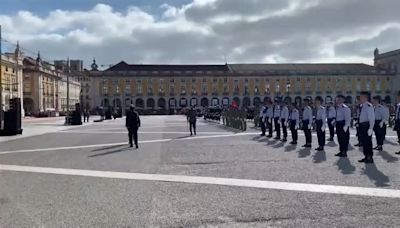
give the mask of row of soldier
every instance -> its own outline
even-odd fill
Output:
[[[307,98],[303,100],[302,115],[300,115],[299,107],[286,103],[279,99],[275,99],[274,102],[268,100],[265,105],[261,107],[259,117],[260,126],[262,131],[261,136],[265,136],[268,128],[268,133],[267,137],[272,138],[275,131],[276,135],[274,139],[286,142],[288,134],[288,127],[291,132],[292,138],[291,144],[297,144],[298,138],[298,129],[304,130],[305,140],[303,147],[308,148],[312,147],[312,131],[314,123],[317,132],[318,144],[317,151],[324,151],[326,133],[326,128],[330,129],[328,141],[333,141],[336,133],[339,146],[339,152],[334,156],[347,157],[350,139],[351,114],[351,110],[345,103],[346,98],[342,95],[337,95],[334,105],[331,101],[327,107],[323,106],[323,100],[319,96],[315,100],[315,105],[316,113],[314,119],[313,110],[311,107],[311,101]],[[364,158],[358,161],[366,163],[373,163],[373,149],[382,151],[385,139],[387,126],[389,122],[389,110],[386,106],[382,105],[379,97],[373,97],[373,104],[370,103],[371,97],[369,92],[365,91],[360,93],[361,94],[357,104],[356,125],[358,142],[356,146],[363,147]],[[398,96],[398,104],[396,105],[395,122],[394,129],[397,133],[400,144],[400,90]],[[375,131],[377,146],[373,148],[372,141],[372,136]],[[395,154],[400,154],[400,151]]]

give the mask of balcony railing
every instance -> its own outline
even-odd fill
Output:
[[[215,96],[219,96],[219,93],[217,92],[213,92],[212,95]]]
[[[225,96],[229,96],[229,92],[223,92],[224,97]]]
[[[386,93],[389,94],[391,93],[391,90],[386,90]]]
[[[177,95],[173,92],[170,92],[169,94],[170,96],[174,96]]]
[[[163,92],[159,92],[158,95],[161,96],[165,96],[165,93]]]
[[[208,96],[208,92],[202,92],[202,96]]]

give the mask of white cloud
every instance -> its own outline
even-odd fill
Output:
[[[245,0],[196,0],[181,7],[176,7],[165,4],[160,6],[163,11],[161,15],[152,15],[137,7],[131,5],[125,12],[117,11],[107,4],[98,4],[88,11],[76,11],[54,10],[43,18],[27,11],[21,11],[14,15],[0,15],[0,20],[3,26],[5,38],[15,42],[19,40],[21,45],[35,51],[40,50],[44,57],[49,59],[70,58],[83,58],[88,66],[94,55],[100,63],[111,64],[124,60],[131,63],[224,63],[224,56],[231,62],[363,62],[372,63],[372,52],[375,47],[380,47],[384,50],[395,49],[400,32],[400,19],[397,15],[400,4],[398,0],[385,0],[379,3],[373,0]]]

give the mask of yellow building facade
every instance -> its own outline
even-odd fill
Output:
[[[300,105],[303,98],[307,97],[314,99],[318,96],[322,97],[326,102],[332,101],[339,94],[346,95],[348,104],[353,104],[360,91],[366,90],[380,97],[388,103],[394,102],[395,89],[393,85],[397,77],[394,73],[383,70],[373,66],[362,64],[237,64],[215,65],[130,65],[122,62],[104,71],[90,71],[86,73],[90,79],[90,108],[103,107],[109,107],[120,109],[132,104],[141,109],[178,109],[193,106],[228,106],[234,101],[242,107],[256,106],[268,99],[281,98],[288,102]]]
[[[1,56],[1,79],[2,99],[2,110],[7,111],[10,107],[10,102],[9,104],[10,99],[18,97],[21,98],[21,107],[22,105],[23,89],[22,67],[23,67],[22,63],[22,59],[19,52],[18,48],[15,53],[7,53]],[[21,115],[24,115],[23,111]]]

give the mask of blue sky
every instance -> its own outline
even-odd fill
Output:
[[[165,3],[175,6],[180,6],[188,3],[192,1],[188,0],[104,0],[100,1],[96,0],[0,0],[0,14],[7,15],[12,15],[17,13],[18,11],[23,10],[29,11],[37,15],[46,16],[49,12],[57,9],[70,10],[88,10],[92,8],[99,3],[103,3],[111,6],[115,9],[119,11],[124,11],[127,6],[131,6],[133,5],[138,6],[147,12],[149,12],[156,15],[161,13],[160,6]]]

